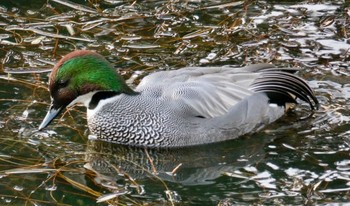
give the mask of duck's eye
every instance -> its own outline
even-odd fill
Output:
[[[69,79],[60,79],[57,83],[57,84],[59,88],[63,88],[67,86],[69,82]]]

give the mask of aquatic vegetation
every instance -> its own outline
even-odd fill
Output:
[[[206,203],[211,205],[240,204],[326,204],[348,202],[350,159],[349,153],[350,89],[349,55],[350,13],[349,1],[250,1],[152,1],[74,0],[41,0],[33,2],[19,0],[0,2],[0,146],[0,203],[12,205],[49,205],[53,203],[63,205],[116,204],[197,204]],[[321,108],[309,117],[303,117],[303,106],[261,132],[222,144],[179,151],[141,150],[89,141],[83,109],[69,110],[56,124],[55,129],[42,132],[36,132],[48,105],[47,73],[61,56],[75,49],[88,49],[97,51],[107,57],[123,75],[131,86],[136,85],[145,74],[158,70],[176,69],[185,66],[227,65],[240,66],[256,63],[273,63],[277,65],[302,68],[298,75],[308,80],[320,102]]]

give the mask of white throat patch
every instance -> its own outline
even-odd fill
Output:
[[[86,94],[82,95],[79,96],[70,103],[67,107],[70,107],[78,103],[82,103],[85,107],[88,107],[89,104],[93,96],[93,95],[97,93],[97,91],[92,91],[94,92],[90,92]]]
[[[94,91],[83,95],[79,96],[70,103],[67,107],[70,107],[76,105],[74,104],[82,103],[87,109],[87,117],[88,119],[91,117],[105,105],[108,103],[114,102],[115,100],[115,98],[119,98],[118,95],[114,97],[100,100],[97,106],[93,109],[89,109],[89,105],[92,99],[93,95],[94,95],[99,91]]]

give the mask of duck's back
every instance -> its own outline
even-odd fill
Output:
[[[190,107],[197,116],[201,116],[207,118],[215,117],[223,115],[234,105],[246,97],[252,94],[254,92],[248,88],[260,74],[251,72],[242,72],[240,68],[222,67],[189,67],[177,70],[156,72],[144,78],[140,83],[136,89],[136,91],[142,92],[146,96],[153,96],[166,99],[171,102]],[[262,66],[272,66],[263,64]]]

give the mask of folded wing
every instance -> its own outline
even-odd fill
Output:
[[[318,102],[309,86],[300,78],[290,73],[298,70],[294,68],[276,68],[270,64],[257,64],[242,68],[222,67],[190,67],[177,70],[156,72],[144,78],[137,87],[136,90],[144,93],[153,97],[163,98],[180,107],[186,107],[185,111],[191,112],[195,116],[206,118],[217,117],[226,114],[230,108],[247,97],[257,92],[262,92],[267,94],[271,103],[282,104],[288,102],[295,102],[295,97],[299,98],[304,101],[308,102],[311,108],[314,109],[318,107]]]

